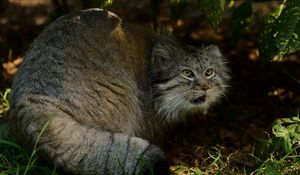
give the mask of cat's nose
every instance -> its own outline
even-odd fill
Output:
[[[196,89],[206,91],[211,88],[211,87],[208,82],[204,82],[200,83],[197,83],[195,86]]]
[[[210,88],[209,85],[210,84],[204,83],[206,84],[201,84],[200,86],[201,90],[206,91]]]

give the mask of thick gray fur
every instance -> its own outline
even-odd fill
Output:
[[[11,101],[10,121],[20,139],[30,147],[34,145],[41,130],[46,123],[51,121],[38,143],[44,155],[61,168],[70,173],[86,175],[93,174],[152,174],[168,174],[167,162],[162,151],[153,144],[164,130],[164,125],[172,125],[172,122],[177,122],[186,117],[189,111],[203,111],[216,102],[225,93],[229,77],[225,62],[216,46],[204,47],[200,49],[189,47],[182,47],[170,36],[157,36],[138,26],[126,23],[113,13],[97,9],[92,9],[61,17],[48,26],[34,41],[27,53],[25,59],[13,81]],[[202,75],[208,67],[213,67],[215,76],[208,79]],[[193,79],[185,77],[181,74],[184,69],[191,69],[195,75]],[[206,100],[196,104],[192,102],[200,97]],[[201,87],[203,84],[210,88],[205,93]]]

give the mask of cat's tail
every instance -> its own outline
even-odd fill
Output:
[[[90,175],[94,174],[109,175],[127,174],[125,175],[150,174],[169,174],[168,165],[166,160],[161,150],[156,146],[143,139],[120,133],[113,133],[86,126],[79,123],[66,113],[53,105],[42,105],[40,98],[38,103],[33,102],[34,98],[30,100],[22,100],[22,104],[13,104],[10,116],[12,122],[19,134],[33,145],[37,142],[40,149],[44,153],[59,167],[73,174]]]

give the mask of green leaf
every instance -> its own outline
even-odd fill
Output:
[[[298,18],[298,22],[297,24],[294,28],[294,30],[295,31],[291,32],[290,38],[287,43],[285,47],[281,49],[281,50],[280,54],[282,55],[292,53],[300,49],[300,22]]]
[[[290,136],[294,136],[292,135],[294,134],[296,129],[298,125],[299,124],[291,124],[286,127],[288,131],[290,134]]]
[[[298,143],[299,145],[300,139],[300,133],[298,132],[299,133],[295,133],[293,138],[292,143],[294,144]],[[298,127],[299,127],[299,126],[298,125]]]
[[[300,27],[299,14],[300,16],[300,5],[299,7],[295,6],[296,7],[288,7],[283,10],[280,16],[277,20],[275,24],[275,31],[274,35],[275,41],[275,45],[279,48],[280,52],[279,54],[282,55],[284,54],[293,52],[300,48],[300,44],[298,36],[300,35],[300,29],[296,29]],[[290,45],[289,46],[289,47],[286,46]]]
[[[177,165],[176,168],[173,173],[180,174],[178,173],[188,172],[189,170],[189,168],[183,165]]]
[[[194,175],[202,175],[203,174],[199,167],[193,167],[195,168],[190,168],[190,170],[194,173],[196,174]]]
[[[211,26],[216,30],[218,26],[221,21],[224,12],[225,4],[225,0],[198,0],[199,6],[200,4],[200,9],[202,10],[208,21]]]
[[[280,124],[276,125],[275,124],[272,128],[272,133],[273,133],[275,137],[280,137],[285,138],[289,136],[288,130]]]
[[[299,124],[300,120],[299,116],[296,116],[291,118],[293,120],[291,121],[298,122]]]
[[[233,42],[237,42],[238,40],[244,33],[252,19],[252,9],[251,2],[249,1],[247,1],[245,2],[236,8],[234,9],[233,14],[231,18],[230,27],[230,35]]]
[[[264,28],[260,35],[259,43],[260,47],[260,54],[262,59],[268,61],[272,59],[276,55],[282,55],[291,53],[296,51],[300,49],[300,0],[291,0],[285,5],[287,6],[281,5],[277,13],[274,13],[266,19],[266,23]]]
[[[284,147],[285,152],[287,153],[291,153],[293,151],[292,146],[291,140],[290,137],[287,137],[283,139]]]
[[[285,118],[277,119],[274,123],[272,127],[272,131],[275,137],[281,138],[282,140],[282,145],[286,153],[288,153],[292,152],[292,148],[294,144],[296,144],[300,142],[300,119],[298,115],[297,117]]]

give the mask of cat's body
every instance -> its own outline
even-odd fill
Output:
[[[66,171],[75,174],[141,174],[154,172],[159,174],[168,172],[167,162],[161,150],[152,143],[164,134],[164,125],[170,125],[181,120],[190,111],[207,109],[210,104],[216,102],[225,91],[228,78],[227,70],[219,50],[214,46],[196,50],[192,48],[182,48],[171,36],[157,36],[137,26],[124,22],[113,13],[96,9],[92,9],[69,15],[60,18],[48,26],[34,42],[29,50],[21,67],[13,82],[12,90],[10,120],[21,139],[30,146],[34,145],[43,127],[48,124],[39,141],[40,148],[53,162]]]

